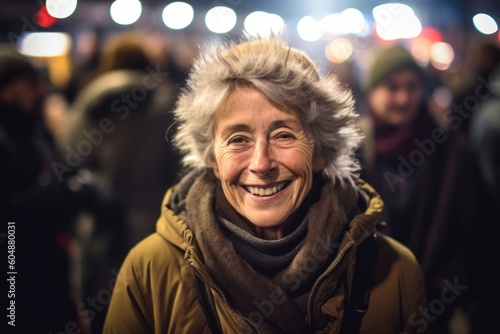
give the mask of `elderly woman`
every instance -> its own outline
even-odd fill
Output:
[[[184,156],[184,164],[191,169],[179,183],[167,192],[156,232],[132,249],[122,267],[116,282],[104,329],[105,333],[372,333],[426,332],[428,326],[424,293],[420,268],[411,252],[394,240],[375,233],[383,205],[375,190],[354,175],[357,165],[352,155],[362,138],[355,126],[356,117],[351,94],[342,88],[333,76],[321,77],[314,63],[303,53],[286,45],[281,38],[274,37],[221,47],[205,52],[196,63],[175,110],[179,126],[174,143]]]

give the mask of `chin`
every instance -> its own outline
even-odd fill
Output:
[[[253,225],[257,227],[264,228],[272,228],[277,227],[281,225],[285,222],[286,218],[269,217],[265,217],[259,216],[261,217],[254,217],[254,219],[251,218],[253,217],[247,217],[248,221]]]
[[[390,123],[394,126],[405,126],[411,123],[412,122],[412,118],[410,117],[406,117],[406,115],[402,116],[398,116],[400,115],[397,116],[390,119]]]

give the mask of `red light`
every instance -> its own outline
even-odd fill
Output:
[[[422,32],[419,37],[428,39],[431,43],[442,42],[442,38],[441,34],[437,29],[430,27],[424,27],[422,30]]]
[[[38,12],[37,17],[37,21],[40,26],[46,28],[50,27],[56,23],[57,19],[51,16],[48,12],[46,6],[42,6]]]

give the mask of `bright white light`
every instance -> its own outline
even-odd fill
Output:
[[[256,37],[260,35],[262,26],[261,22],[266,22],[266,20],[268,13],[261,11],[255,11],[249,14],[248,14],[243,23],[245,32],[251,36],[252,36]]]
[[[495,20],[489,15],[482,13],[478,14],[476,14],[473,18],[473,23],[477,30],[483,34],[489,35],[494,33],[498,31],[498,26]]]
[[[373,15],[376,25],[376,32],[381,39],[386,40],[407,39],[417,37],[422,32],[422,26],[420,21],[415,14],[412,8],[407,5],[398,3],[392,3],[390,4],[384,4],[373,8]]]
[[[297,29],[299,35],[303,40],[311,42],[319,40],[323,34],[323,30],[320,22],[311,16],[305,16],[298,22]]]
[[[343,23],[343,17],[338,13],[334,13],[326,16],[321,20],[321,25],[323,30],[333,35],[339,35],[346,34],[347,30],[344,24]]]
[[[366,20],[364,16],[358,9],[352,8],[348,8],[340,13],[336,13],[330,14],[324,17],[321,21],[321,25],[324,31],[333,35],[356,34],[354,35],[366,36],[369,32],[369,27]]]
[[[168,28],[177,30],[179,29],[183,29],[190,25],[193,20],[194,16],[194,11],[192,6],[187,3],[181,2],[173,2],[165,7],[162,13],[162,18],[164,23]]]
[[[219,6],[211,8],[206,14],[205,19],[206,26],[209,30],[215,33],[226,33],[233,29],[235,25],[237,20],[237,16],[234,10],[230,8],[223,6]]]
[[[273,14],[261,11],[255,11],[246,16],[244,23],[244,29],[247,34],[254,37],[267,37],[273,34],[277,34],[283,31],[285,26],[285,23],[282,17],[276,14]]]
[[[110,14],[113,21],[118,24],[123,25],[128,25],[132,24],[138,20],[141,15],[142,11],[142,3],[138,0],[116,0],[111,4],[110,9]]]
[[[353,53],[353,46],[350,40],[343,38],[336,38],[330,43],[326,46],[325,50],[325,54],[328,60],[334,63],[342,63],[349,59]]]
[[[342,21],[345,25],[348,33],[356,34],[360,34],[364,33],[365,29],[366,21],[363,14],[357,9],[353,8],[348,8],[341,12]]]
[[[76,9],[77,5],[77,0],[47,0],[46,3],[47,12],[54,18],[63,19],[68,17],[73,14]]]
[[[65,55],[69,52],[71,45],[71,39],[69,35],[65,33],[49,32],[34,32],[32,33],[27,33],[22,36],[18,48],[20,53],[27,56],[38,57],[49,57]]]
[[[449,68],[451,64],[454,59],[454,53],[453,49],[450,44],[442,42],[436,42],[431,46],[430,51],[430,56],[431,62],[434,67],[439,70],[445,70]]]
[[[269,13],[268,16],[268,23],[267,21],[268,26],[268,30],[273,33],[276,34],[283,32],[285,28],[285,24],[284,20],[281,16],[277,14]]]

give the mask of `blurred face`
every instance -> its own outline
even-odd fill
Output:
[[[395,73],[386,80],[374,88],[369,97],[369,102],[375,114],[382,120],[391,125],[398,126],[404,126],[409,124],[415,119],[421,105],[423,96],[423,89],[421,80],[418,74],[411,70],[406,70]]]
[[[20,77],[10,83],[2,89],[1,97],[4,102],[16,108],[23,113],[28,114],[36,115],[41,113],[42,109],[45,92],[42,83],[29,77]]]
[[[213,170],[221,182],[224,193],[230,204],[242,215],[258,228],[273,228],[281,226],[288,220],[301,204],[311,189],[313,176],[313,172],[320,171],[323,166],[321,159],[315,159],[314,143],[309,133],[302,123],[299,113],[293,110],[285,110],[275,105],[254,88],[239,87],[216,113],[215,118],[214,162]]]

